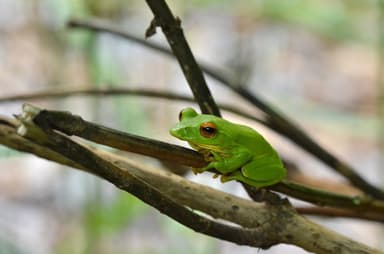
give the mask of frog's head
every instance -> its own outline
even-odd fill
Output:
[[[212,146],[216,146],[222,144],[225,139],[225,135],[220,127],[224,125],[225,120],[216,116],[212,115],[204,114],[198,114],[194,109],[190,108],[185,108],[180,112],[179,117],[179,122],[170,130],[170,134],[175,137],[182,140],[187,141],[195,148],[199,148],[212,149],[211,145]]]

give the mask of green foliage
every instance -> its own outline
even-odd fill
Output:
[[[116,98],[114,101],[114,113],[117,119],[117,125],[119,125],[121,130],[130,132],[139,135],[147,136],[149,132],[153,129],[149,122],[149,118],[148,114],[144,113],[145,107],[143,101],[137,98],[129,97],[124,97],[122,98]]]
[[[127,227],[127,225],[139,215],[143,213],[147,209],[146,205],[135,197],[124,192],[118,192],[116,197],[112,203],[101,204],[97,204],[93,203],[88,211],[85,215],[85,223],[89,231],[94,232],[101,232],[104,234],[109,234],[118,232]]]
[[[272,0],[246,1],[229,1],[207,0],[193,0],[184,5],[190,9],[203,8],[210,8],[211,11],[224,10],[230,15],[237,15],[250,18],[256,18],[261,21],[274,22],[289,25],[299,26],[325,37],[334,40],[349,40],[372,41],[374,36],[369,33],[365,24],[367,19],[375,15],[377,2],[372,0],[363,1],[361,0],[341,0],[337,1],[331,0]]]
[[[164,233],[168,239],[173,239],[170,247],[165,249],[161,254],[165,254],[172,253],[176,254],[181,253],[186,253],[186,249],[189,251],[187,253],[199,254],[212,253],[220,253],[217,249],[218,245],[217,246],[218,241],[216,240],[201,234],[197,234],[192,230],[170,219],[163,220]]]

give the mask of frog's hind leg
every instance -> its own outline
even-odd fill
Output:
[[[272,185],[280,181],[286,175],[286,171],[282,165],[278,163],[260,163],[260,161],[252,161],[244,166],[239,170],[229,174],[224,175],[220,178],[222,182],[226,182],[232,180],[237,180],[248,184],[257,187],[262,187]]]
[[[280,159],[276,160],[273,156],[269,156],[261,159],[255,160],[245,165],[241,169],[241,171],[244,176],[245,177],[258,182],[265,182],[263,183],[269,182],[269,186],[279,181],[286,176],[286,170],[280,160]]]
[[[240,181],[252,186],[259,187],[265,186],[266,185],[261,182],[255,181],[251,179],[244,176],[241,171],[236,171],[229,174],[222,175],[220,179],[222,183],[223,183],[234,180]]]

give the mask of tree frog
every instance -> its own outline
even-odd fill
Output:
[[[234,123],[213,115],[203,114],[198,114],[193,108],[184,108],[179,115],[179,122],[174,127],[170,129],[170,134],[177,138],[188,142],[191,147],[195,149],[200,153],[204,155],[205,160],[210,162],[207,166],[199,169],[193,169],[194,173],[201,173],[207,170],[214,169],[220,173],[222,182],[226,182],[232,180],[237,180],[259,188],[275,184],[282,180],[286,175],[286,171],[278,154],[272,147],[258,132],[251,128],[246,126]]]

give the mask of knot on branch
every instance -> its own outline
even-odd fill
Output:
[[[156,29],[157,27],[161,27],[163,32],[166,34],[168,34],[182,31],[181,24],[181,20],[179,17],[175,17],[174,20],[174,22],[166,22],[161,19],[161,18],[156,17],[154,18],[153,18],[145,32],[145,38],[148,38],[156,34]]]
[[[76,133],[83,132],[86,128],[84,124],[84,120],[79,116],[74,115],[70,112],[64,111],[55,111],[41,110],[34,116],[33,121],[35,124],[46,130],[50,129],[54,129],[62,132],[68,135],[73,135]]]

